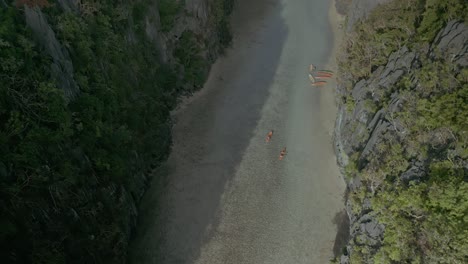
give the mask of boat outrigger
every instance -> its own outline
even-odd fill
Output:
[[[325,75],[321,75],[319,76],[315,76],[315,79],[322,79],[331,78],[332,76]]]
[[[328,82],[324,81],[317,81],[313,83],[310,84],[313,86],[322,86],[326,84]]]
[[[333,76],[333,73],[328,72],[324,71],[318,71],[317,74],[319,76],[329,76],[329,77]]]

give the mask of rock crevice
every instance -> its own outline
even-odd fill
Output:
[[[334,143],[337,160],[342,172],[345,173],[345,169],[352,161],[350,157],[354,156],[355,164],[357,171],[347,177],[348,191],[354,193],[358,192],[360,188],[373,189],[369,182],[362,182],[358,172],[368,165],[370,158],[377,158],[378,149],[381,142],[391,142],[398,145],[409,133],[401,117],[402,104],[409,101],[407,94],[420,84],[414,73],[422,67],[421,57],[425,56],[422,50],[411,50],[408,46],[403,46],[388,57],[388,62],[374,70],[368,78],[353,82],[354,86],[350,92],[342,87],[337,87],[338,97],[350,99],[355,103],[352,108],[342,103],[339,107],[338,116],[335,124]],[[372,208],[369,198],[364,198],[359,204],[349,199],[346,202],[346,211],[350,221],[350,238],[345,254],[338,258],[341,264],[349,264],[354,245],[366,246],[371,251],[370,255],[375,254],[382,245],[385,226],[379,223],[378,217]],[[468,65],[468,26],[460,21],[450,21],[444,28],[439,31],[435,38],[429,46],[428,54],[431,61],[443,59],[453,62],[456,73]],[[402,165],[399,179],[404,182],[419,181],[427,175],[428,169],[428,160],[418,156],[408,161],[408,166]],[[365,12],[358,7],[366,1],[353,1],[348,16],[348,32],[358,16],[364,16]],[[409,82],[409,91],[402,91],[401,83],[404,76]],[[368,7],[377,5],[378,1]]]

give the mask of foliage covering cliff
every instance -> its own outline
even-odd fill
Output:
[[[232,0],[191,1],[147,0],[106,1],[102,0],[31,0],[5,1],[0,2],[0,258],[2,263],[125,263],[127,243],[137,215],[136,205],[143,194],[149,170],[167,156],[171,144],[169,111],[176,105],[177,96],[201,87],[209,69],[210,63],[230,40],[227,17],[232,9]]]
[[[351,224],[350,229],[351,238],[338,263],[468,263],[468,228],[468,28],[468,8],[465,0],[395,0],[374,9],[367,18],[355,24],[353,30],[345,38],[343,50],[338,59],[340,75],[338,90],[340,97],[340,113],[336,124],[335,141],[338,159],[347,178],[349,192],[346,204]]]

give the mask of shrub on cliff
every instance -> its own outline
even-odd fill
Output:
[[[409,69],[402,74],[392,87],[373,87],[373,89],[391,89],[391,92],[375,99],[369,90],[367,99],[355,103],[373,113],[380,109],[386,113],[381,119],[389,124],[390,128],[385,129],[385,133],[373,138],[373,147],[368,149],[366,153],[352,152],[347,170],[354,169],[352,174],[359,177],[362,187],[348,195],[352,205],[352,213],[357,218],[355,236],[350,242],[350,263],[466,263],[468,249],[464,240],[467,236],[468,190],[466,165],[468,161],[468,135],[467,131],[468,109],[468,71],[460,66],[452,55],[442,54],[432,45],[434,38],[446,25],[449,20],[456,19],[466,21],[468,10],[466,1],[452,0],[402,1],[396,0],[376,8],[367,20],[357,24],[353,33],[347,37],[344,51],[339,60],[341,78],[347,89],[344,102],[356,102],[351,93],[354,84],[372,75],[370,80],[379,82],[381,71],[375,71],[376,67],[388,64],[388,54],[405,46],[418,55]],[[384,232],[371,243],[366,243],[366,230],[359,229],[361,218],[365,221],[376,219],[385,226]],[[378,101],[377,107],[366,105],[366,100]],[[356,116],[352,116],[349,128],[353,127]],[[457,43],[462,52],[466,43]],[[359,93],[366,90],[361,86]]]
[[[415,25],[419,16],[418,9],[418,0],[396,0],[390,4],[378,6],[369,16],[367,20],[358,22],[355,26],[353,31],[344,39],[342,51],[338,57],[338,63],[340,68],[341,80],[352,80],[356,82],[363,78],[368,77],[375,68],[386,63],[387,59],[390,54],[406,44],[414,35],[416,30]],[[352,82],[346,84],[347,89],[351,89]]]

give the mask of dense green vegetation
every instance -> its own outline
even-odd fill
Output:
[[[177,13],[178,15],[183,6],[183,1],[167,0],[162,0],[160,1],[159,2],[159,7],[158,5],[159,10],[161,25],[161,30],[165,32],[167,32],[173,28],[174,24]]]
[[[184,72],[183,77],[186,83],[190,84],[195,87],[200,87],[202,86],[207,75],[207,61],[203,59],[200,54],[201,48],[197,43],[195,34],[191,31],[184,31],[181,36],[178,44],[174,51],[174,56],[178,61],[183,68]]]
[[[129,199],[138,202],[142,186],[135,186],[135,182],[150,171],[152,167],[166,157],[171,144],[169,112],[176,104],[177,96],[185,86],[202,87],[209,65],[200,58],[202,44],[190,35],[184,35],[174,53],[182,66],[162,65],[154,45],[145,34],[145,20],[152,1],[81,1],[77,12],[64,12],[56,1],[19,1],[16,7],[12,1],[6,1],[7,7],[0,6],[0,240],[2,263],[122,263],[125,259],[132,210]],[[41,7],[58,39],[70,55],[74,70],[74,78],[81,93],[74,99],[66,98],[51,73],[52,58],[47,54],[26,25],[22,3]],[[167,32],[172,28],[176,14],[181,11],[182,2],[164,1],[160,2],[161,30]],[[222,10],[212,16],[221,21],[226,21],[226,13]],[[219,32],[218,48],[226,44],[224,33]],[[219,1],[214,4],[231,7],[232,1]],[[176,72],[184,68],[183,78]]]
[[[362,21],[355,26],[355,31],[348,36],[339,63],[342,84],[349,93],[357,81],[367,77],[379,66],[386,64],[391,53],[405,46],[419,53],[422,66],[405,75],[391,91],[399,94],[402,99],[402,109],[393,118],[401,122],[405,132],[397,131],[387,135],[384,141],[380,143],[365,164],[359,161],[360,151],[351,155],[350,162],[345,170],[348,177],[359,177],[364,186],[349,195],[355,214],[360,215],[364,199],[370,199],[373,215],[385,226],[383,245],[376,246],[351,242],[352,251],[350,263],[466,263],[468,259],[468,245],[465,240],[468,235],[468,176],[466,166],[468,159],[468,70],[460,68],[444,56],[429,57],[425,51],[440,30],[452,19],[467,21],[468,9],[466,1],[460,0],[443,1],[439,0],[396,0],[388,4],[377,7],[366,21]],[[423,161],[426,174],[419,180],[403,181],[400,177],[412,161]],[[371,113],[386,107],[391,98],[388,91],[383,100],[368,108]],[[350,112],[354,109],[354,99],[350,92],[343,101]]]
[[[378,6],[369,16],[365,21],[359,21],[354,27],[353,32],[348,35],[344,42],[343,51],[338,58],[341,71],[341,80],[346,82],[346,87],[351,90],[353,81],[357,82],[361,79],[369,76],[371,72],[380,66],[385,64],[390,54],[405,45],[416,48],[425,43],[431,42],[439,30],[451,19],[458,18],[464,21],[468,21],[467,8],[466,2],[462,0],[451,0],[447,1],[433,0],[395,0],[388,4]]]

